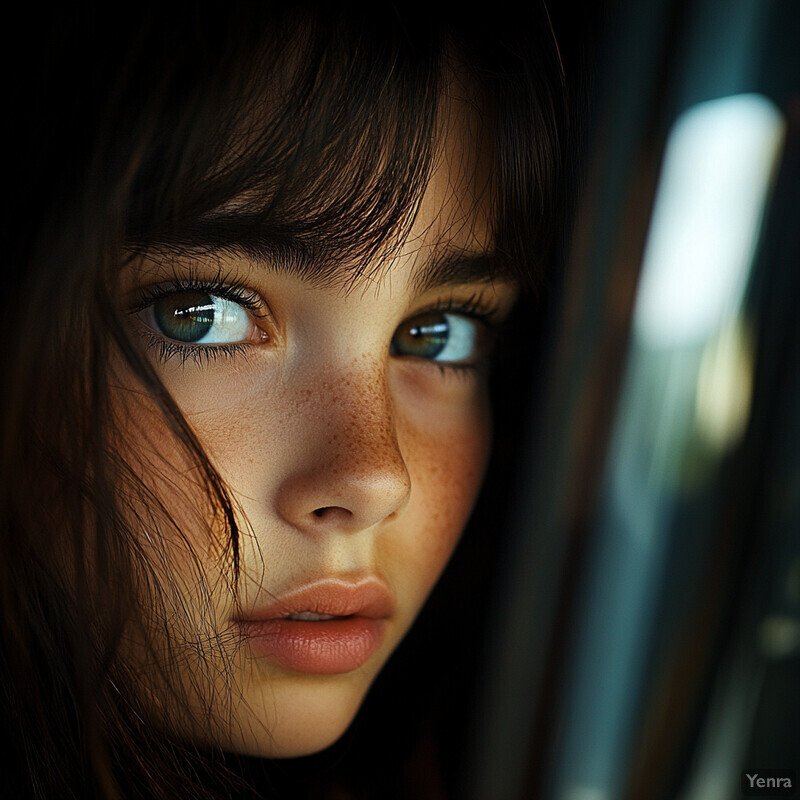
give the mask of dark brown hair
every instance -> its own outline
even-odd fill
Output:
[[[0,559],[2,724],[5,735],[4,777],[18,797],[228,797],[241,783],[225,765],[225,756],[156,735],[137,704],[130,667],[119,657],[120,642],[143,600],[156,610],[169,602],[141,544],[141,531],[178,525],[124,454],[124,429],[109,405],[109,355],[119,352],[159,406],[186,455],[197,465],[206,499],[201,514],[225,533],[222,557],[236,586],[239,529],[225,486],[147,361],[129,338],[119,298],[119,271],[126,258],[151,246],[194,253],[235,247],[260,257],[300,248],[321,275],[349,264],[357,276],[407,225],[431,169],[442,85],[448,69],[466,70],[494,141],[491,193],[498,269],[532,283],[547,260],[560,203],[560,134],[565,124],[557,52],[544,8],[471,17],[465,8],[426,7],[424,14],[402,12],[394,5],[304,4],[235,4],[147,10],[138,4],[93,12],[57,11],[29,26],[11,80],[9,168],[12,197],[6,217],[11,278],[2,324],[6,351],[2,417],[2,526]],[[157,666],[169,678],[169,658]]]

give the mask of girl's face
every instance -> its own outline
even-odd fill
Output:
[[[301,274],[293,261],[264,263],[233,252],[188,256],[148,255],[125,268],[124,284],[134,332],[228,488],[241,515],[239,604],[223,577],[221,543],[208,534],[208,515],[193,471],[153,403],[121,366],[118,392],[121,426],[136,431],[133,462],[182,532],[170,534],[156,510],[137,514],[163,533],[142,536],[169,590],[165,607],[148,613],[148,650],[134,633],[126,645],[126,659],[137,666],[146,705],[181,735],[240,753],[278,757],[308,754],[330,745],[346,730],[377,673],[408,630],[450,556],[472,508],[486,464],[490,435],[486,383],[492,329],[509,314],[516,292],[513,285],[486,279],[492,248],[483,170],[476,140],[477,121],[465,102],[451,101],[442,149],[411,230],[388,267],[349,284],[344,269],[327,281]],[[195,721],[181,718],[160,683],[150,659],[170,641],[174,675],[197,712]]]

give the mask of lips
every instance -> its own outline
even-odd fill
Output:
[[[311,674],[333,674],[350,672],[364,665],[380,646],[383,640],[386,621],[395,610],[392,597],[387,587],[379,580],[371,578],[355,583],[332,579],[325,579],[283,594],[266,607],[249,612],[235,621],[255,657],[264,658],[287,670]]]

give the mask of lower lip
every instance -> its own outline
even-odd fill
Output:
[[[258,657],[265,657],[283,668],[297,672],[313,674],[333,674],[350,672],[364,665],[380,646],[383,639],[384,620],[357,616],[352,616],[339,619],[320,621],[293,620],[284,618],[239,623],[239,627],[248,640],[252,653]]]

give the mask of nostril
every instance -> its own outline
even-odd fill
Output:
[[[313,516],[319,519],[325,519],[326,521],[331,523],[352,517],[352,512],[345,508],[340,506],[324,506],[314,509],[312,513]]]

